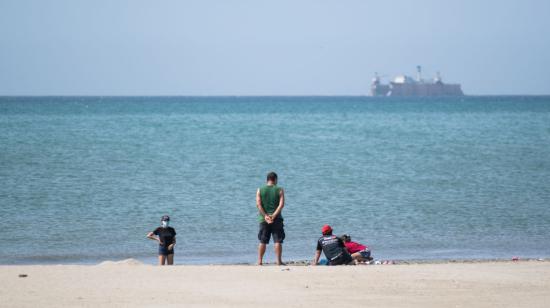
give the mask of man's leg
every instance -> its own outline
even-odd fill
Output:
[[[265,253],[266,249],[266,244],[262,243],[260,243],[258,249],[258,265],[262,265],[263,263],[263,257]]]
[[[282,262],[282,252],[283,248],[282,247],[282,243],[275,243],[274,245],[276,258],[277,260],[277,265],[287,265]]]
[[[282,220],[278,219],[276,219],[272,224],[273,231],[274,249],[275,249],[276,261],[277,265],[285,265],[282,261],[282,244],[285,238],[284,225]]]
[[[258,265],[262,265],[263,263],[263,258],[266,250],[266,246],[268,242],[269,243],[271,235],[271,231],[270,227],[266,222],[262,222],[261,224],[260,222],[259,228],[258,239],[260,243],[258,249]]]

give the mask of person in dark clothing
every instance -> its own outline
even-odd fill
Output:
[[[159,265],[173,265],[174,253],[174,247],[176,244],[176,233],[175,229],[169,226],[170,218],[168,215],[164,215],[161,219],[161,226],[157,228],[153,231],[147,234],[147,238],[158,241],[159,243]]]
[[[322,251],[327,259],[330,265],[341,265],[354,264],[351,256],[347,250],[344,243],[342,239],[332,234],[333,230],[329,225],[324,225],[322,228],[322,235],[317,242],[317,247],[314,259],[313,265],[317,265]]]

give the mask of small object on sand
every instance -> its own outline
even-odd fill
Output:
[[[28,277],[28,275],[26,274],[19,274],[18,277],[23,278]]]
[[[290,271],[290,268],[283,268],[285,269],[281,269],[281,271]]]
[[[512,256],[512,261],[519,261],[519,257],[515,256],[513,258]]]

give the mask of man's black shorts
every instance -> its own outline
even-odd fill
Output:
[[[335,259],[330,261],[329,260],[329,265],[345,265],[351,263],[353,260],[351,256],[349,253],[345,252]]]
[[[268,244],[272,234],[273,236],[273,243],[283,243],[285,236],[283,220],[281,219],[276,219],[270,224],[266,223],[268,222],[263,222],[259,224],[259,228],[258,239],[262,244]]]

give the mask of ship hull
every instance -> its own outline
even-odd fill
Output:
[[[418,96],[422,97],[427,96],[463,96],[464,94],[461,88],[461,85],[457,84],[403,84],[391,83],[390,89],[386,96]]]

